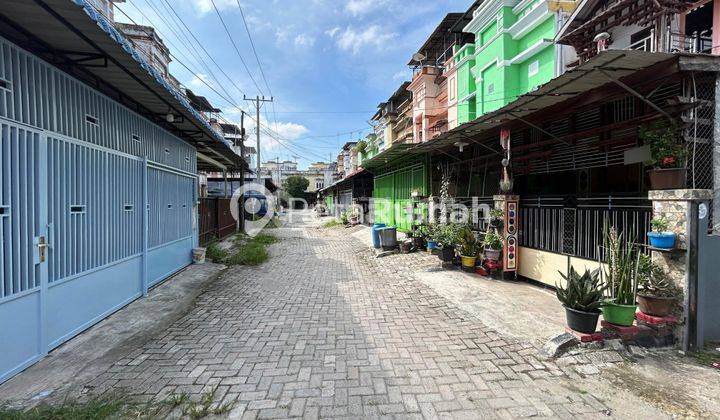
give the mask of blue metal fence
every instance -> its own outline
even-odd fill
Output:
[[[0,356],[0,383],[28,366],[65,341],[147,292],[148,288],[190,263],[192,246],[197,242],[196,219],[196,157],[194,148],[155,124],[8,42],[0,37],[0,77],[4,82],[0,91]]]

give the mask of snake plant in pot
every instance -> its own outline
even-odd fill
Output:
[[[622,326],[629,326],[633,324],[637,308],[636,299],[638,288],[638,270],[640,258],[640,253],[633,236],[620,233],[614,228],[606,225],[604,229],[604,244],[606,272],[604,274],[604,281],[607,287],[606,292],[607,299],[602,306],[603,318],[608,322]]]
[[[582,277],[571,265],[569,274],[567,276],[560,272],[560,274],[564,281],[565,286],[556,284],[556,296],[565,308],[568,327],[576,331],[589,334],[595,332],[604,296],[604,291],[606,287],[602,282],[600,275],[600,268],[593,271],[586,270]]]
[[[666,272],[660,267],[653,263],[650,256],[644,254],[640,256],[640,261],[638,270],[639,282],[639,289],[637,296],[640,311],[646,314],[659,317],[664,317],[670,314],[677,303],[682,293],[682,289],[676,285]]]
[[[664,217],[657,217],[650,220],[652,231],[647,233],[648,238],[651,246],[655,248],[664,249],[672,249],[675,247],[676,235],[674,232],[669,231],[669,222]]]

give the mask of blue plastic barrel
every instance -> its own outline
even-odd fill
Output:
[[[387,225],[383,223],[375,223],[372,227],[372,239],[373,247],[377,249],[381,248],[380,239],[380,235],[379,228],[383,228]]]

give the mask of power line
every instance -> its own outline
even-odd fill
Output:
[[[215,0],[210,0],[213,7],[227,35],[230,40],[233,47],[250,78],[253,83],[260,93],[260,94],[264,94],[264,93],[255,80],[250,71],[247,65],[240,52],[238,47],[227,26],[225,22],[215,4]]]
[[[249,25],[247,23],[244,12],[239,0],[236,0],[237,5],[241,15],[243,24],[245,28],[251,47],[260,71],[262,77],[265,85],[267,88],[271,97],[274,97],[273,93],[270,87],[258,55],[253,38],[249,29]],[[277,117],[277,113],[275,107],[275,103],[271,101],[271,105],[273,112],[274,118],[276,125],[278,122]]]

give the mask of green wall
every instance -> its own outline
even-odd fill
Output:
[[[552,79],[555,75],[555,46],[551,43],[536,51],[521,61],[514,63],[510,62],[521,53],[545,40],[552,40],[557,29],[553,12],[545,10],[540,20],[526,23],[534,25],[530,31],[515,40],[508,30],[527,13],[531,13],[533,5],[539,3],[537,0],[516,14],[511,7],[500,7],[495,15],[482,27],[475,32],[477,43],[463,46],[455,57],[458,77],[458,123],[462,124],[482,115],[500,108],[515,100],[519,96],[528,92]],[[537,7],[547,7],[545,4]]]
[[[405,209],[413,205],[412,191],[416,189],[423,195],[428,195],[428,184],[427,179],[428,175],[426,163],[416,163],[411,166],[402,166],[375,177],[374,182],[373,196],[375,203],[374,223],[384,223],[388,226],[395,226],[399,231],[407,232],[412,228],[412,216],[406,213]],[[424,204],[417,209],[413,210],[414,215],[425,215],[428,207]]]

